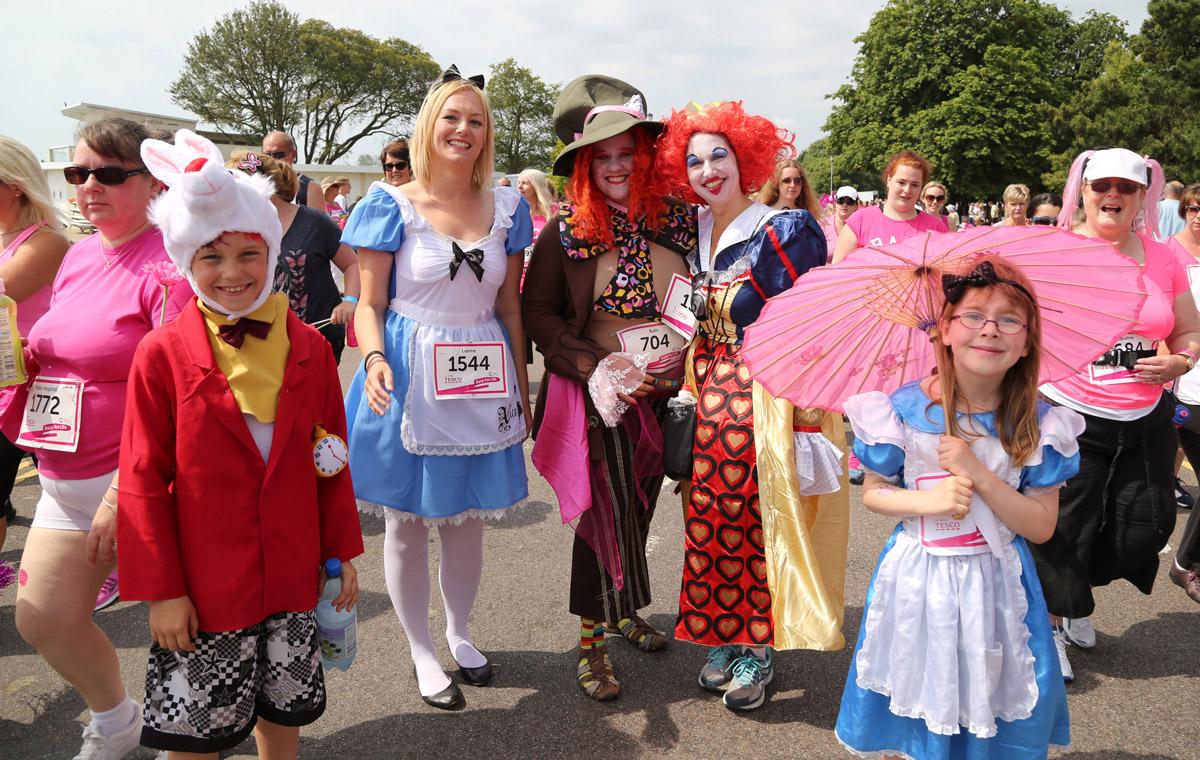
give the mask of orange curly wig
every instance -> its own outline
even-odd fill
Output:
[[[575,156],[573,170],[566,186],[567,197],[575,206],[573,217],[576,233],[581,239],[612,244],[613,240],[608,201],[592,180],[590,168],[596,145],[580,147]],[[655,154],[654,149],[655,139],[647,129],[635,128],[630,131],[634,138],[634,163],[633,172],[629,179],[630,193],[628,205],[628,215],[630,219],[644,218],[651,227],[657,226],[659,215],[665,207],[661,195],[655,188],[654,177]]]
[[[693,203],[703,203],[688,181],[686,159],[690,138],[697,133],[719,134],[728,141],[738,162],[741,192],[746,195],[757,192],[772,175],[778,161],[796,157],[793,137],[764,117],[745,113],[741,101],[728,101],[698,110],[674,110],[666,122],[666,130],[659,140],[656,162],[659,176],[666,185],[664,191]]]

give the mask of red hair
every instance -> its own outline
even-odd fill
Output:
[[[738,162],[741,192],[746,195],[757,192],[772,176],[778,161],[795,157],[796,152],[791,135],[764,117],[745,113],[741,101],[728,101],[698,110],[673,111],[666,121],[666,130],[659,140],[657,160],[658,170],[668,194],[679,196],[692,203],[703,202],[691,187],[687,175],[686,158],[691,137],[697,133],[719,134],[728,142]]]
[[[911,150],[903,150],[892,155],[889,159],[881,178],[885,187],[900,165],[920,170],[922,174],[922,185],[929,181],[929,177],[932,173],[932,167],[929,161],[921,155]]]
[[[608,201],[593,181],[590,169],[596,146],[592,143],[577,150],[574,160],[574,167],[566,187],[566,194],[575,207],[572,216],[576,235],[582,239],[612,245],[613,239]],[[630,194],[627,207],[629,219],[633,220],[644,218],[651,227],[657,226],[659,213],[664,209],[663,201],[653,184],[654,152],[654,138],[647,129],[635,128],[630,130],[634,140],[634,154],[633,171],[629,179]]]

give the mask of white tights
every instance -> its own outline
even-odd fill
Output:
[[[408,638],[421,694],[429,697],[448,687],[450,682],[439,662],[429,629],[430,582],[428,557],[429,527],[419,520],[393,520],[387,520],[384,544],[384,569],[386,584],[395,610]],[[446,637],[448,646],[459,666],[480,667],[487,661],[471,642],[468,630],[469,615],[479,589],[482,567],[483,521],[473,517],[458,525],[445,524],[437,527],[441,543],[439,581],[447,620]]]

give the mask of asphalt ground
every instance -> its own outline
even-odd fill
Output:
[[[733,714],[694,681],[706,654],[701,647],[675,641],[661,653],[640,653],[619,639],[609,642],[624,693],[615,703],[597,704],[585,697],[575,683],[577,620],[567,613],[567,583],[572,533],[559,519],[554,495],[530,465],[530,499],[486,530],[484,579],[471,624],[476,643],[492,657],[496,679],[486,688],[464,687],[468,707],[449,714],[426,707],[418,698],[404,634],[393,613],[382,575],[383,520],[363,517],[366,554],[360,558],[359,655],[350,672],[328,672],[329,706],[323,718],[302,732],[301,758],[628,758],[847,758],[832,733],[852,649],[831,653],[799,651],[779,654],[770,702],[752,714]],[[1074,745],[1050,756],[1080,760],[1152,760],[1200,758],[1200,723],[1196,709],[1200,663],[1200,608],[1167,580],[1165,556],[1154,593],[1147,598],[1125,583],[1098,589],[1098,644],[1093,651],[1071,650],[1077,680],[1068,689]],[[82,699],[21,641],[14,627],[15,586],[0,592],[0,759],[70,758],[78,751],[86,710]],[[669,488],[660,497],[649,546],[655,601],[642,613],[661,630],[673,629],[682,564],[682,510]],[[869,576],[893,522],[863,509],[858,488],[852,488],[852,519],[846,589],[846,638],[855,639]],[[123,602],[95,616],[117,647],[127,688],[140,700],[149,641],[146,605]],[[10,529],[0,559],[18,562],[40,487],[29,466],[13,497],[19,516]],[[434,584],[432,629],[442,631],[445,620]],[[347,383],[360,357],[348,349],[341,365]],[[222,757],[255,757],[252,739]],[[1177,544],[1188,513],[1181,510],[1171,545]],[[1184,478],[1196,492],[1196,476],[1185,468]],[[129,757],[152,758],[154,753],[144,750]],[[436,573],[437,539],[430,556]],[[442,664],[453,664],[443,644]]]

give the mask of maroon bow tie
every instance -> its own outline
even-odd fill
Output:
[[[219,337],[234,348],[241,349],[247,333],[261,340],[266,338],[271,327],[271,323],[259,320],[244,317],[231,324],[227,324],[219,326]]]

